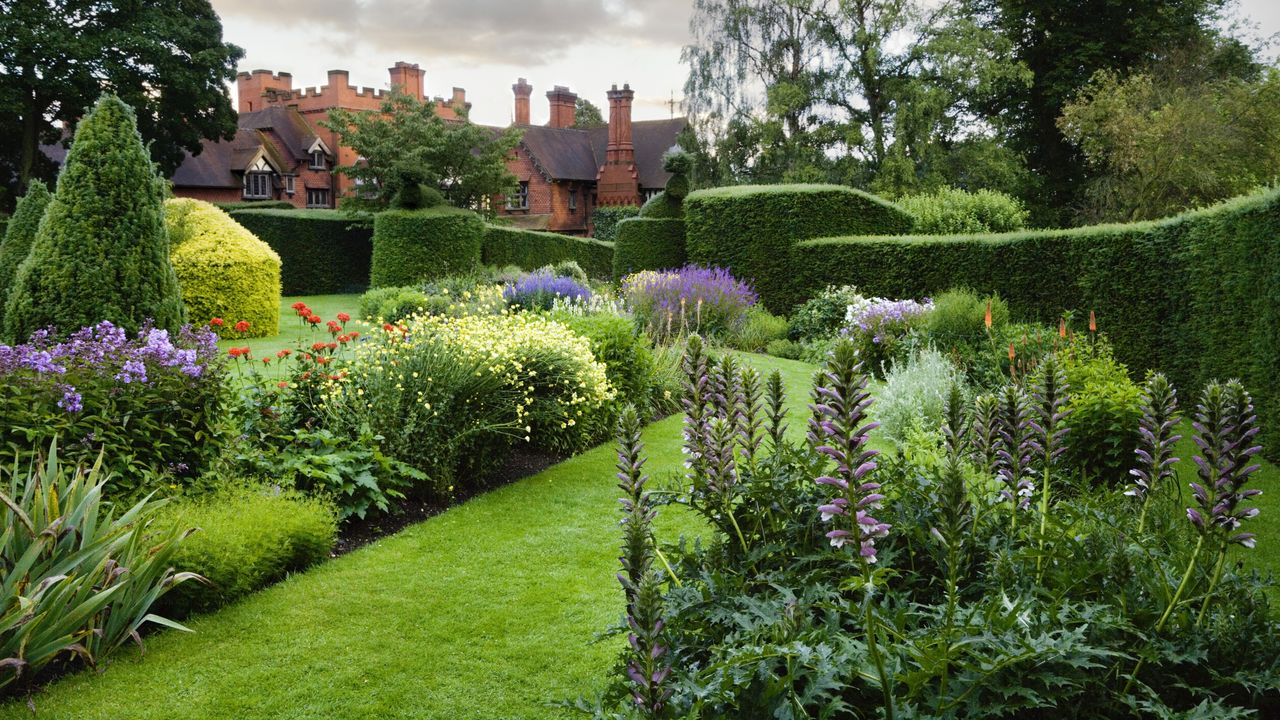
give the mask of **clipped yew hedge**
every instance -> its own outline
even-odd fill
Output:
[[[283,293],[287,295],[310,295],[361,292],[369,287],[370,274],[372,226],[367,216],[356,216],[337,210],[246,209],[230,211],[232,218],[270,246],[282,260],[281,276]]]
[[[171,260],[180,286],[189,321],[196,324],[203,324],[216,317],[224,319],[223,333],[239,320],[250,322],[249,337],[268,337],[278,334],[281,291],[281,260],[277,253],[224,212],[210,203],[186,198],[174,198],[165,201],[165,222],[169,233]]]
[[[790,255],[793,271],[807,294],[833,283],[857,285],[865,294],[895,297],[922,297],[963,285],[982,293],[998,292],[1018,318],[1054,322],[1064,311],[1095,312],[1101,329],[1113,342],[1117,356],[1135,372],[1154,367],[1167,372],[1183,389],[1183,405],[1191,406],[1194,390],[1209,379],[1239,377],[1254,393],[1269,448],[1280,449],[1280,290],[1280,191],[1269,191],[1160,221],[1059,230],[964,236],[842,237],[801,241]]]
[[[513,265],[529,270],[568,260],[576,261],[590,277],[608,278],[613,270],[615,243],[554,233],[525,230],[497,225],[486,225],[484,232],[482,263],[498,267]]]
[[[775,185],[771,186],[736,186],[694,191],[685,200],[687,259],[698,264],[726,267],[738,278],[751,281],[766,306],[774,312],[786,312],[805,298],[791,260],[791,247],[798,241],[833,235],[896,234],[910,232],[914,221],[912,217],[887,200],[848,187],[829,185]]]
[[[616,279],[637,271],[676,268],[686,265],[687,257],[685,242],[685,222],[680,219],[638,218],[627,219],[619,224],[613,258],[613,274]]]
[[[371,287],[407,286],[437,277],[468,272],[475,269],[481,262],[481,248],[485,234],[485,225],[476,213],[454,208],[441,207],[415,210],[387,210],[377,213],[374,218],[373,252],[370,273]]]

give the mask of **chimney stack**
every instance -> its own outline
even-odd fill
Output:
[[[420,69],[419,64],[412,64],[402,61],[397,61],[393,67],[389,68],[390,84],[393,88],[397,87],[406,94],[415,98],[420,101],[424,99],[424,71]]]
[[[615,84],[607,93],[609,104],[609,132],[606,154],[607,162],[629,164],[634,162],[634,153],[632,129],[631,110],[634,93],[626,83],[620,91]]]
[[[571,127],[576,121],[576,107],[577,95],[566,87],[556,85],[552,90],[547,92],[550,108],[550,119],[547,126],[555,128],[564,128]]]
[[[530,99],[532,92],[532,87],[525,78],[521,77],[512,87],[515,98],[514,113],[514,124],[518,126],[526,126],[530,124]]]
[[[332,90],[338,90],[349,86],[349,72],[346,70],[337,69],[333,70],[329,70],[327,74],[328,78],[328,87]]]

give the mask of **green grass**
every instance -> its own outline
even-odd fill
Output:
[[[618,530],[613,446],[609,444],[570,459],[535,476],[494,491],[365,548],[301,574],[216,613],[192,620],[193,635],[167,631],[149,638],[145,658],[132,649],[118,653],[103,673],[84,672],[65,678],[34,697],[37,718],[113,719],[120,718],[482,718],[486,720],[565,717],[547,702],[591,694],[605,683],[621,640],[597,641],[597,634],[620,617],[622,596],[616,582]],[[1260,548],[1245,555],[1256,567],[1280,573],[1280,470],[1267,463],[1256,484],[1269,492],[1261,498],[1262,515],[1253,522]],[[679,416],[653,424],[644,431],[651,473],[659,482],[681,471]],[[812,365],[755,355],[740,356],[761,370],[781,369],[790,394],[794,434],[802,433]],[[696,517],[670,506],[660,513],[657,531],[665,541],[701,530]],[[21,701],[0,706],[0,718],[30,718]],[[336,296],[329,308],[336,312],[346,296]],[[1191,457],[1184,440],[1181,457]]]
[[[261,368],[261,358],[274,357],[276,352],[282,349],[295,349],[301,345],[306,346],[318,341],[328,342],[331,338],[325,327],[326,321],[335,320],[338,312],[346,312],[354,318],[358,317],[360,294],[337,294],[337,295],[293,296],[282,298],[278,334],[269,337],[245,339],[224,339],[217,344],[224,351],[232,347],[251,347],[253,363]],[[304,302],[322,318],[322,322],[314,327],[304,324],[290,305],[299,301]],[[368,331],[370,326],[366,323],[353,319],[346,327],[363,333]],[[235,318],[226,318],[227,324],[234,324]],[[268,372],[275,376],[274,364]]]
[[[145,658],[132,649],[119,652],[104,673],[83,672],[59,681],[34,698],[38,718],[114,719],[251,718],[552,718],[566,715],[545,703],[590,693],[603,685],[622,640],[596,642],[596,635],[622,615],[622,593],[616,582],[618,533],[614,447],[608,443],[532,477],[489,493],[377,543],[296,576],[221,611],[190,621],[194,634],[164,632],[148,639]],[[650,471],[659,480],[680,471],[680,416],[672,416],[645,429]],[[781,368],[795,409],[804,407],[812,366],[773,358],[744,356],[760,369]],[[698,531],[694,516],[666,507],[657,522],[662,538]],[[0,706],[0,718],[31,718],[23,702]]]

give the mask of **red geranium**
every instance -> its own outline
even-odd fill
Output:
[[[288,349],[282,349],[276,353],[277,357],[281,359],[288,357],[292,351]]]
[[[291,308],[295,310],[301,310],[307,307],[304,302],[299,301],[291,305]]]
[[[242,353],[242,349],[237,347],[232,347],[228,349],[228,355],[234,358],[240,357]]]
[[[334,342],[331,342],[324,346],[330,350],[334,350],[338,348],[338,343]]]
[[[234,329],[239,333],[245,333],[250,329],[251,325],[249,321],[245,320],[241,320],[235,324]]]
[[[315,325],[321,322],[320,316],[312,314],[306,319],[310,324]]]
[[[348,313],[343,312],[339,312],[336,317],[340,322],[345,324],[346,322],[350,321],[351,317]]]
[[[326,344],[322,342],[316,342],[312,344],[311,349],[314,351],[318,351],[322,350],[326,348]]]
[[[214,327],[222,327],[224,324],[224,320],[219,317],[215,317],[210,320],[209,324]]]
[[[352,338],[348,335],[343,334],[338,336],[337,339],[338,342],[344,344],[348,343]]]

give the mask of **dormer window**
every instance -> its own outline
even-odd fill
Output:
[[[319,149],[315,149],[310,154],[310,168],[314,170],[322,170],[326,168],[326,159],[324,151]]]

